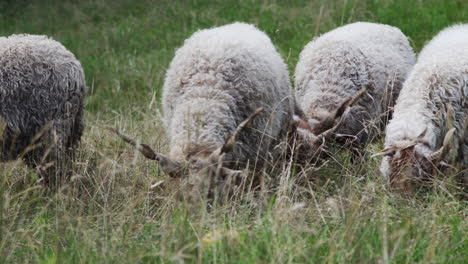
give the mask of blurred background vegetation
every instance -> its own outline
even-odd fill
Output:
[[[0,35],[24,33],[49,35],[62,43],[73,52],[82,63],[85,70],[89,88],[88,111],[102,113],[147,105],[159,98],[165,71],[177,48],[196,30],[241,21],[255,24],[269,35],[287,62],[292,74],[301,50],[313,37],[350,22],[361,21],[384,23],[398,27],[411,39],[411,43],[417,52],[436,32],[449,25],[468,20],[468,0],[316,0],[312,1],[294,0],[157,0],[67,0],[2,0],[0,4]]]

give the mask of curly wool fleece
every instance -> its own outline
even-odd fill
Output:
[[[162,100],[164,116],[171,147],[170,158],[181,162],[190,158],[192,150],[209,152],[223,145],[226,139],[234,132],[238,125],[258,108],[263,107],[264,111],[254,119],[248,133],[241,133],[236,147],[233,152],[226,154],[225,162],[235,161],[244,164],[249,160],[258,162],[267,157],[273,146],[286,135],[292,122],[293,96],[286,65],[266,34],[251,25],[240,23],[235,23],[215,28],[202,30],[193,34],[176,53],[166,74]]]
[[[80,63],[71,52],[59,43],[45,36],[27,35],[23,34],[6,37],[0,37],[0,116],[6,125],[5,131],[0,139],[0,161],[6,161],[16,159],[21,155],[28,164],[33,167],[37,166],[48,148],[52,150],[44,161],[59,160],[66,158],[71,154],[71,150],[80,140],[83,130],[83,107],[86,87],[84,73]],[[50,140],[28,152],[26,148],[32,144],[34,139],[39,133],[43,133],[42,139]]]
[[[418,60],[405,83],[396,103],[393,119],[389,123],[386,130],[385,148],[403,148],[412,142],[416,141],[420,142],[414,148],[419,157],[428,157],[441,147],[446,133],[452,127],[456,128],[451,151],[457,155],[456,160],[463,163],[463,168],[466,169],[468,165],[468,133],[467,128],[468,110],[468,24],[451,26],[442,31],[425,46],[419,55]],[[392,157],[387,156],[382,160],[381,173],[387,180],[395,169],[391,165]]]
[[[302,51],[295,72],[296,98],[308,121],[312,128],[316,127],[332,113],[337,110],[340,104],[347,99],[353,97],[365,86],[370,87],[362,98],[358,100],[351,110],[349,116],[338,129],[337,133],[350,136],[355,139],[354,143],[358,145],[365,144],[370,136],[369,123],[380,123],[385,112],[393,105],[402,85],[415,61],[415,54],[410,46],[407,37],[398,29],[389,25],[361,22],[357,22],[337,28],[311,41]]]

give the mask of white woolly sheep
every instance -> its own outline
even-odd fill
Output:
[[[86,84],[83,70],[79,62],[72,53],[59,43],[45,36],[27,35],[13,35],[8,37],[0,37],[0,117],[2,125],[0,125],[0,161],[7,161],[22,158],[27,165],[37,169],[44,184],[49,187],[60,181],[60,177],[54,177],[63,174],[76,146],[79,142],[83,131],[83,105]]]
[[[379,128],[383,125],[387,111],[393,104],[410,69],[415,62],[415,55],[405,35],[398,29],[391,26],[371,23],[357,22],[333,30],[315,39],[306,45],[300,56],[295,73],[296,96],[299,107],[304,113],[296,113],[295,119],[299,135],[303,142],[302,154],[312,155],[323,146],[323,140],[335,134],[335,140],[342,145],[351,143],[354,150],[359,150],[370,138],[374,127]]]
[[[152,152],[148,146],[135,143],[127,137],[126,141],[135,144],[145,156],[159,161],[159,165],[166,173],[179,176],[188,167],[189,181],[210,185],[209,181],[202,175],[213,175],[216,181],[222,181],[230,175],[240,175],[232,169],[243,169],[248,163],[260,169],[268,159],[273,149],[288,132],[292,124],[293,100],[292,90],[286,66],[267,35],[250,25],[242,23],[235,23],[219,27],[198,31],[185,41],[183,46],[179,48],[167,71],[162,99],[164,118],[170,142],[170,152],[168,157]],[[263,111],[255,111],[263,107]]]
[[[462,169],[467,169],[468,159],[468,135],[467,128],[468,106],[468,24],[449,27],[442,31],[424,47],[418,58],[417,62],[405,83],[395,106],[393,117],[386,130],[385,150],[380,154],[384,156],[381,166],[381,171],[384,177],[389,180],[393,188],[404,191],[411,191],[412,182],[430,179],[436,167],[447,162],[453,164],[462,163]],[[450,145],[453,155],[447,155]]]

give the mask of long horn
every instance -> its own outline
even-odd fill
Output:
[[[451,142],[454,135],[454,133],[456,129],[455,128],[451,128],[446,134],[444,138],[443,144],[441,148],[440,148],[429,156],[428,159],[432,161],[438,161],[442,159],[446,154],[449,149],[450,143]]]
[[[361,98],[372,85],[370,83],[363,88],[357,92],[357,94],[353,97],[350,98],[343,102],[337,110],[335,114],[335,119],[339,118],[343,115],[347,108],[351,107],[355,102]]]
[[[380,156],[391,156],[395,154],[396,150],[396,148],[395,147],[391,147],[386,149],[385,149],[380,152],[377,153],[371,156],[371,158],[374,158]]]
[[[183,171],[183,167],[180,163],[176,162],[161,154],[155,152],[152,148],[145,144],[140,143],[134,139],[118,130],[114,128],[110,127],[105,128],[113,132],[119,136],[127,143],[133,146],[145,157],[151,160],[157,161],[160,165],[163,171],[173,177],[180,177]]]
[[[142,144],[138,142],[134,139],[127,135],[114,128],[110,127],[105,128],[113,132],[119,136],[127,143],[135,147],[141,153],[147,158],[151,160],[159,161],[159,156],[152,148],[145,144]]]
[[[338,119],[338,122],[331,128],[325,131],[320,134],[315,142],[313,142],[314,144],[320,141],[330,138],[333,134],[341,125],[343,121],[349,112],[351,108],[352,105],[362,97],[365,93],[372,85],[370,84],[368,85],[367,85],[359,91],[358,92],[355,96],[350,98],[343,102],[337,110],[335,114],[335,120]]]
[[[313,141],[314,144],[318,142],[318,141],[322,141],[330,138],[338,128],[339,128],[346,117],[350,110],[349,106],[341,116],[336,124],[331,128],[325,131],[318,135],[318,136],[314,143]]]
[[[221,148],[219,154],[226,153],[232,151],[236,143],[238,137],[241,131],[249,126],[255,117],[256,117],[264,110],[263,107],[259,107],[246,119],[238,125],[238,126],[232,135],[227,138],[224,144]]]

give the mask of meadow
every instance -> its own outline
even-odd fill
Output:
[[[276,183],[264,186],[257,192],[246,191],[222,203],[203,203],[195,207],[182,199],[178,199],[177,182],[162,174],[156,163],[148,161],[106,130],[105,126],[117,127],[164,153],[168,152],[168,143],[160,118],[160,100],[165,71],[177,48],[196,30],[238,21],[253,23],[268,34],[288,65],[292,77],[300,51],[314,37],[347,23],[361,21],[384,23],[398,27],[407,35],[416,53],[440,30],[454,23],[468,22],[468,0],[310,0],[243,0],[137,0],[5,0],[0,3],[0,36],[21,33],[49,35],[71,50],[81,62],[85,71],[88,87],[86,127],[71,180],[54,194],[44,195],[35,173],[18,161],[0,165],[0,263],[307,263],[468,263],[468,204],[454,184],[454,174],[441,175],[430,188],[419,191],[406,198],[391,192],[377,171],[381,159],[369,157],[382,148],[382,138],[377,138],[366,149],[365,157],[360,164],[352,164],[346,151],[338,151],[323,168],[306,176],[290,162],[279,173],[264,175]]]

